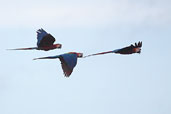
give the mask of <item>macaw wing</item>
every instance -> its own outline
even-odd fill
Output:
[[[70,76],[73,70],[77,63],[77,55],[75,54],[65,54],[61,55],[59,59],[60,59],[62,68],[65,76],[68,77]]]
[[[135,45],[131,44],[132,45],[119,49],[117,49],[113,51],[114,53],[125,54],[131,54],[136,52],[134,50],[137,48],[141,48],[142,46],[142,42],[138,42],[138,45],[136,42]]]
[[[37,40],[38,38],[37,45],[39,47],[44,47],[53,45],[54,41],[55,43],[55,38],[50,34],[48,34],[45,30],[41,29],[40,28],[37,32]]]
[[[114,51],[115,53],[126,54],[132,54],[132,49],[135,47],[132,45],[127,47],[126,47],[119,49],[118,49]]]

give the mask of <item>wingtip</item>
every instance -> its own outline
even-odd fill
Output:
[[[42,28],[39,29],[35,32],[40,33],[42,31],[46,31]]]
[[[66,75],[64,74],[65,79],[66,78],[69,78],[70,76],[71,75]]]
[[[139,41],[138,44],[139,47],[142,47],[142,41]]]
[[[142,47],[142,41],[137,42],[139,43],[136,42],[134,46],[137,47]]]

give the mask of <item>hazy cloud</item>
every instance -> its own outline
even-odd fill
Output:
[[[110,25],[130,24],[137,25],[147,23],[145,24],[160,25],[165,25],[170,24],[171,17],[170,14],[171,9],[169,5],[159,1],[143,1],[145,2],[123,0],[119,1],[110,1],[108,0],[107,2],[101,1],[103,2],[85,2],[87,3],[78,2],[77,4],[76,0],[74,3],[68,2],[57,3],[53,2],[49,2],[46,4],[41,4],[41,2],[35,2],[35,4],[23,3],[18,2],[11,4],[5,3],[5,7],[4,5],[0,8],[1,12],[0,25],[3,26],[39,26],[46,25],[50,26],[67,27],[76,27],[80,26],[85,27],[102,26],[112,24]]]

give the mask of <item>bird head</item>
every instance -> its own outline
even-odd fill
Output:
[[[134,52],[137,53],[141,54],[139,53],[141,53],[142,42],[138,42],[138,45],[136,42],[135,45]]]
[[[134,51],[135,53],[139,53],[140,55],[141,51],[141,48],[139,47],[135,48]]]
[[[76,54],[78,58],[79,58],[83,57],[83,53],[71,52],[68,53],[72,54]]]
[[[79,58],[83,57],[83,53],[77,53],[77,57]]]
[[[56,48],[62,48],[62,44],[54,44]]]

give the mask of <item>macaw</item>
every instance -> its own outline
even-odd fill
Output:
[[[52,50],[57,48],[61,48],[63,46],[60,44],[54,44],[55,40],[55,39],[52,35],[48,33],[44,30],[43,29],[39,29],[38,31],[37,29],[37,47],[24,48],[10,49],[11,50],[33,50],[31,49],[42,50],[47,51]]]
[[[63,71],[65,77],[69,77],[71,74],[73,70],[77,63],[77,58],[82,58],[83,57],[83,53],[82,53],[71,52],[67,53],[59,55],[54,56],[42,57],[33,59],[33,60],[42,59],[54,59],[58,58],[61,62],[61,64]]]
[[[135,53],[139,53],[140,55],[141,52],[142,42],[138,42],[138,45],[136,42],[135,45],[131,44],[132,45],[119,49],[118,49],[111,51],[103,52],[89,55],[83,57],[88,57],[92,56],[105,54],[109,53],[113,53],[126,55]]]

